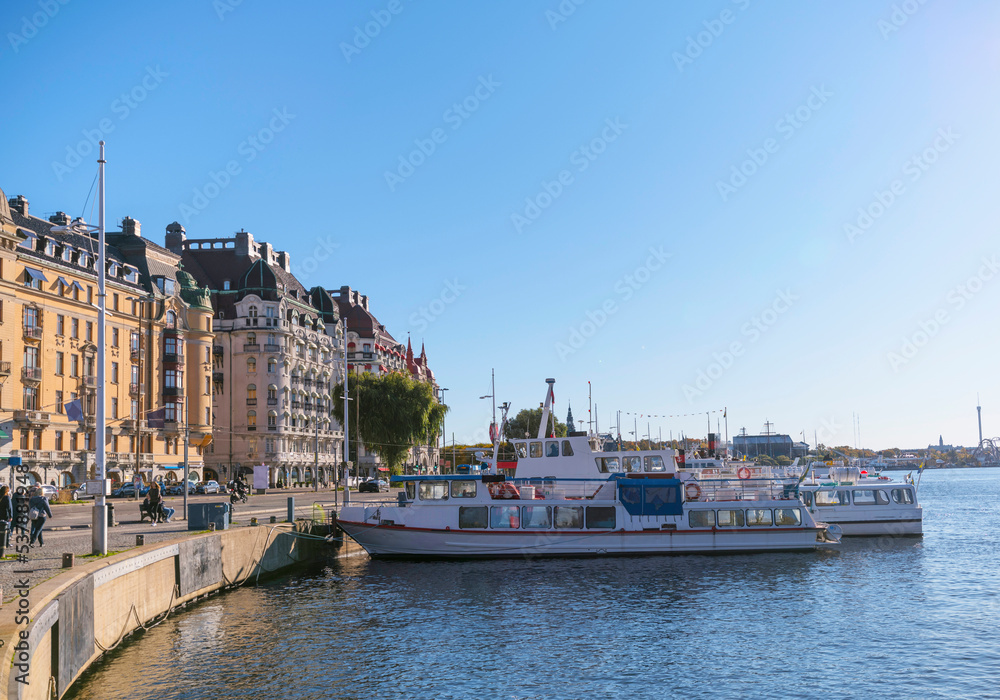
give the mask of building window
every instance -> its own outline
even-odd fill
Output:
[[[54,407],[57,414],[62,414],[64,410],[63,397],[63,390],[56,390],[55,394],[56,404]]]
[[[256,373],[256,359],[252,357],[247,359],[247,369],[248,373]]]
[[[116,419],[118,418],[119,399],[116,397],[112,397],[111,402],[111,418]]]
[[[205,378],[205,395],[210,395],[211,393],[211,378],[207,376]]]
[[[138,352],[140,348],[140,336],[138,332],[132,332],[130,335],[130,352]]]
[[[86,340],[89,342],[93,342],[93,335],[94,325],[92,321],[87,321],[85,330],[86,332]]]
[[[79,339],[79,320],[76,318],[71,318],[70,323],[71,328],[70,337],[75,339]]]
[[[115,384],[119,382],[119,362],[111,362],[111,382]]]
[[[177,422],[177,404],[175,403],[169,402],[165,404],[164,413],[164,420],[170,422]]]
[[[112,340],[111,347],[119,347],[119,330],[116,326],[116,328],[112,328]]]
[[[139,403],[137,399],[132,399],[130,407],[130,418],[133,420],[137,420],[139,413]]]
[[[26,386],[23,390],[23,410],[38,410],[38,391],[37,387],[30,387]]]
[[[83,443],[83,450],[92,450],[92,433],[86,432],[83,436],[84,438]]]
[[[227,279],[223,281],[223,290],[227,291],[231,289],[231,281]]]
[[[71,354],[70,373],[70,377],[75,377],[79,376],[79,356],[75,354]]]
[[[256,384],[248,384],[247,389],[247,395],[248,401],[251,400],[256,401]]]
[[[277,373],[277,361],[273,358],[269,358],[267,362],[267,369],[268,373]]]
[[[139,368],[137,365],[131,365],[130,382],[137,387],[140,383],[140,379]]]
[[[179,347],[178,338],[172,335],[164,336],[164,353],[170,355],[177,355]]]
[[[210,407],[206,407],[205,410],[205,425],[210,425],[211,423],[211,411]]]
[[[248,316],[253,319],[258,318],[258,310],[255,305],[251,305],[248,309]]]
[[[165,386],[169,388],[174,388],[178,389],[182,388],[182,374],[176,370],[170,369],[165,370]]]
[[[252,410],[247,412],[247,426],[248,430],[252,431],[256,431],[256,412]]]
[[[63,451],[63,437],[64,435],[63,431],[55,431],[55,450],[59,451]]]
[[[59,314],[56,319],[56,334],[60,336],[64,335],[64,324],[65,318],[63,315]]]
[[[119,294],[115,293],[112,296],[113,305],[112,303],[113,308],[114,312],[119,310]]]
[[[29,449],[29,431],[23,429],[21,432],[20,449],[25,450]]]
[[[39,311],[37,308],[29,306],[25,306],[23,312],[23,324],[25,328],[35,328],[39,326]]]
[[[275,411],[268,411],[268,430],[276,430],[277,415]]]
[[[176,313],[171,310],[166,313],[166,327],[174,330],[177,326],[176,317]]]
[[[55,374],[58,375],[63,375],[64,371],[64,353],[60,351],[56,351]]]

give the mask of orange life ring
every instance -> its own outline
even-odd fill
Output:
[[[688,482],[685,486],[685,497],[689,500],[697,500],[700,498],[701,492],[700,486],[696,483]]]
[[[751,475],[750,469],[746,467],[740,467],[737,472],[738,479],[744,480],[749,479]]]

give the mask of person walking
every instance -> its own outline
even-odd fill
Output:
[[[10,536],[14,512],[13,501],[11,496],[9,487],[5,484],[0,487],[0,527],[3,530],[0,534],[0,559],[4,556],[6,548],[10,547]]]
[[[153,527],[155,527],[162,514],[162,501],[159,483],[153,480],[148,492],[149,508]]]
[[[37,487],[33,490],[33,494],[28,503],[28,517],[31,522],[31,528],[29,540],[29,546],[34,546],[34,542],[37,540],[40,547],[44,545],[42,531],[47,518],[53,516],[47,499],[44,495],[41,488]]]

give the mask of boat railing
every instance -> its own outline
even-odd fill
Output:
[[[797,490],[795,485],[781,479],[763,478],[753,478],[747,479],[734,478],[730,479],[703,479],[696,481],[688,481],[685,486],[685,498],[689,501],[751,501],[774,500],[797,500]]]
[[[605,499],[614,500],[616,493],[615,482],[607,479],[525,478],[527,479],[513,479],[489,484],[489,492],[492,500],[514,500],[593,499],[601,500]]]

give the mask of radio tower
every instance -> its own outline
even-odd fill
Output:
[[[983,439],[982,436],[981,411],[981,407],[979,397],[977,393],[977,413],[978,419],[979,441],[979,445],[982,446]]]

